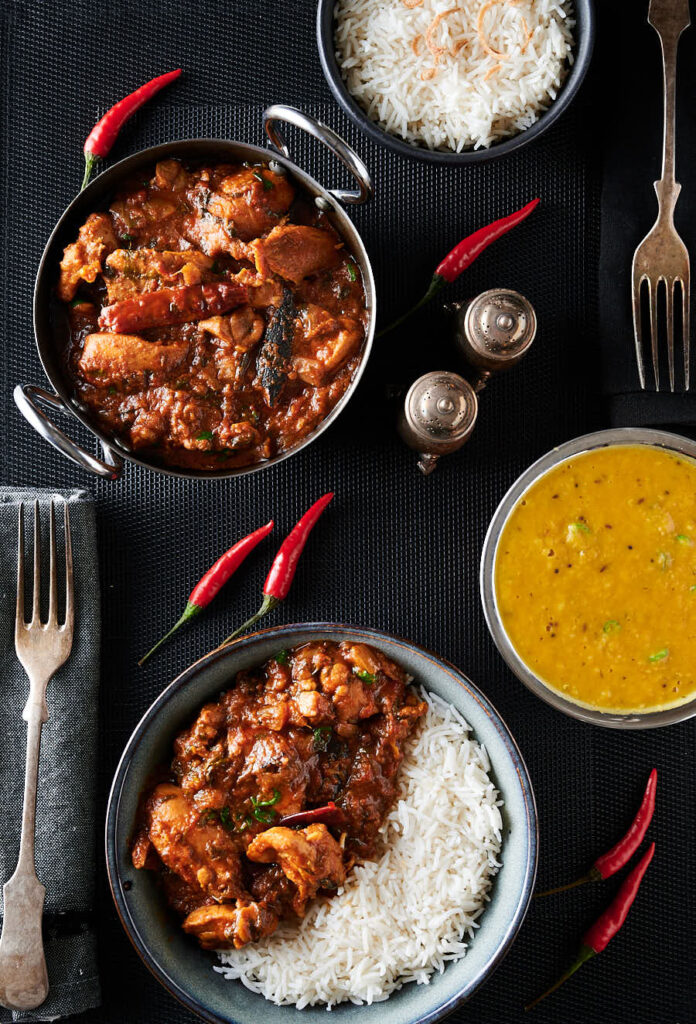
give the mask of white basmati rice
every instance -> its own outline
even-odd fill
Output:
[[[573,0],[445,0],[422,0],[419,6],[407,8],[402,0],[338,0],[336,7],[335,54],[348,90],[371,118],[385,130],[409,142],[423,144],[429,148],[459,151],[484,147],[529,128],[556,97],[573,59]],[[490,50],[500,55],[486,51],[477,31],[482,10],[481,29]],[[433,49],[441,51],[437,60],[426,44],[428,28]],[[444,16],[432,27],[437,15]]]
[[[214,969],[280,1005],[295,1004],[298,1009],[320,1002],[330,1007],[346,1000],[358,1004],[382,1001],[408,981],[426,985],[434,971],[442,972],[448,961],[461,959],[478,925],[499,860],[502,825],[499,795],[488,775],[490,767],[485,749],[469,737],[469,727],[456,710],[434,695],[422,693],[429,706],[427,714],[410,740],[400,771],[398,798],[382,829],[386,847],[381,859],[356,866],[334,898],[314,901],[302,922],[283,923],[275,934],[261,942],[219,954],[223,966]]]

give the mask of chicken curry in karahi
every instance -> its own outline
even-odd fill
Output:
[[[366,331],[365,293],[359,269],[326,215],[276,166],[223,164],[191,168],[172,158],[157,164],[153,174],[126,181],[107,211],[91,213],[63,254],[57,292],[68,313],[71,333],[65,364],[77,397],[101,429],[153,461],[195,470],[218,470],[256,464],[294,447],[326,418],[348,387],[359,364]]]
[[[427,707],[408,686],[406,672],[375,649],[359,643],[312,642],[277,654],[261,667],[237,672],[232,689],[202,708],[194,723],[175,739],[173,762],[143,798],[131,854],[135,867],[158,871],[169,904],[182,919],[182,928],[207,949],[238,948],[271,934],[283,918],[303,918],[309,901],[319,894],[330,896],[341,885],[354,862],[379,856],[379,831],[393,803],[406,740]]]

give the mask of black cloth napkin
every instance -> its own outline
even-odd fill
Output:
[[[95,774],[100,642],[100,602],[94,505],[90,495],[82,489],[60,492],[4,487],[0,489],[0,578],[2,589],[0,604],[0,817],[3,832],[0,847],[0,883],[6,882],[15,869],[19,846],[27,730],[21,714],[28,695],[28,679],[14,652],[14,632],[18,507],[24,501],[26,537],[31,537],[34,499],[40,502],[44,546],[47,542],[48,504],[51,498],[63,498],[69,503],[75,575],[75,632],[71,656],[49,684],[47,695],[49,719],[43,726],[37,803],[36,874],[45,887],[44,936],[50,991],[44,1004],[32,1012],[13,1012],[0,1007],[0,1024],[11,1021],[44,1021],[75,1014],[100,1004],[100,989],[96,963],[96,943],[92,917],[95,880]],[[57,507],[58,550],[62,543],[62,514]]]
[[[696,426],[696,353],[692,352],[692,381],[690,393],[640,391],[634,343],[631,300],[631,267],[634,250],[652,226],[657,214],[657,200],[652,183],[661,176],[662,130],[662,67],[659,37],[647,22],[648,0],[612,2],[599,4],[598,58],[613,74],[604,76],[595,95],[595,113],[602,126],[604,154],[599,290],[600,312],[601,382],[612,426]],[[685,31],[679,44],[677,87],[676,179],[683,185],[675,213],[675,224],[690,253],[692,265],[696,264],[696,108],[692,100],[696,92],[696,26]],[[677,385],[681,388],[682,354],[676,349]],[[661,388],[668,387],[666,360],[660,364]],[[650,357],[645,354],[647,385],[652,386]]]

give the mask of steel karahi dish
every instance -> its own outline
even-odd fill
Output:
[[[194,167],[170,158],[124,182],[107,210],[90,214],[63,253],[57,294],[68,309],[71,332],[66,364],[76,395],[103,429],[162,463],[200,470],[244,466],[265,461],[295,446],[318,426],[344,394],[358,366],[365,337],[365,297],[360,271],[327,217],[282,172],[265,164],[206,164]]]
[[[148,964],[184,1001],[213,1020],[245,1020],[249,997],[265,996],[272,1016],[288,1005],[318,1013],[339,1003],[358,1004],[368,1016],[385,998],[427,1002],[438,1017],[467,996],[500,959],[521,921],[529,896],[536,854],[533,800],[524,767],[503,725],[479,693],[454,670],[410,645],[374,632],[327,626],[270,629],[209,657],[166,690],[142,722],[125,753],[110,800],[106,837],[112,886],[125,926]]]
[[[696,533],[693,498],[696,489],[696,444],[676,436],[652,430],[618,429],[578,439],[551,453],[521,478],[506,497],[493,520],[482,561],[482,588],[488,622],[504,656],[525,683],[533,679],[535,692],[569,713],[601,724],[636,727],[664,724],[696,714],[696,677],[693,670],[693,638],[696,631]]]
[[[34,328],[41,361],[55,391],[18,384],[14,397],[23,415],[48,442],[87,471],[116,480],[126,459],[171,475],[208,478],[238,476],[277,464],[317,438],[337,416],[357,386],[370,351],[375,327],[376,303],[372,271],[362,241],[342,207],[367,201],[372,189],[369,173],[357,155],[329,128],[294,108],[276,105],[264,111],[264,125],[274,150],[225,140],[198,139],[167,143],[135,154],[108,168],[84,188],[62,215],[43,253],[34,294]],[[278,121],[293,123],[326,145],[354,176],[358,189],[326,190],[291,161]],[[73,441],[49,419],[45,409],[74,414],[101,442],[105,458],[99,459]]]

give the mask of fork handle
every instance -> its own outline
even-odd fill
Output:
[[[12,1010],[31,1010],[43,1003],[48,995],[49,985],[43,945],[42,924],[45,889],[36,876],[34,858],[35,825],[39,759],[42,724],[45,719],[45,702],[30,699],[23,713],[28,723],[24,799],[20,848],[17,866],[13,875],[3,887],[4,915],[2,934],[0,938],[0,1004]],[[32,696],[37,692],[32,679]]]
[[[686,26],[677,19],[669,19],[663,22],[651,23],[660,38],[663,66],[663,112],[664,116],[663,137],[663,154],[661,180],[654,184],[659,200],[667,204],[667,212],[673,212],[681,186],[675,184],[675,124],[677,53],[680,36]]]

